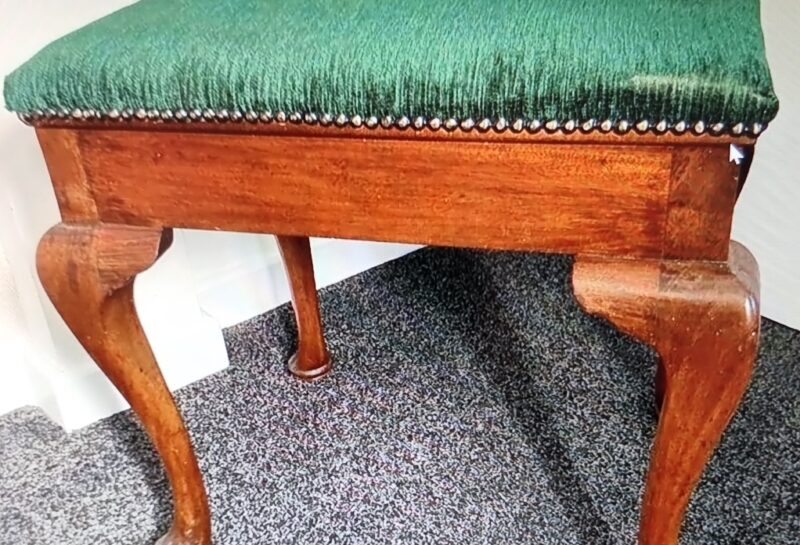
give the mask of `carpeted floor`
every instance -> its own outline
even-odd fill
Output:
[[[337,367],[330,379],[309,386],[288,377],[284,366],[296,336],[288,305],[225,331],[232,366],[177,393],[201,461],[214,512],[213,529],[217,545],[290,544],[633,544],[649,446],[654,432],[653,379],[655,359],[650,350],[615,332],[610,326],[579,311],[570,291],[569,258],[425,249],[324,290],[322,298],[328,337]],[[169,524],[170,500],[165,480],[151,448],[131,414],[121,414],[67,436],[36,410],[24,409],[0,418],[0,544],[149,544]],[[800,536],[800,333],[765,320],[761,355],[753,385],[696,494],[685,527],[683,544],[796,544]]]

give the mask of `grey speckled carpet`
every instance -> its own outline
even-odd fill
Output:
[[[324,317],[337,369],[329,379],[309,386],[290,378],[283,369],[295,336],[290,308],[286,306],[225,331],[232,361],[230,369],[181,390],[177,395],[197,448],[214,511],[213,530],[218,545],[287,544],[633,544],[649,447],[654,431],[653,389],[654,357],[650,351],[579,311],[570,291],[569,258],[426,249],[323,290]],[[22,410],[0,418],[0,544],[143,544],[152,542],[169,524],[170,502],[167,485],[147,440],[130,414],[119,415],[67,436],[35,410]],[[761,355],[753,386],[694,498],[685,529],[683,544],[797,544],[800,537],[800,334],[765,320]]]

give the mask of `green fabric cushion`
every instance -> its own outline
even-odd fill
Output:
[[[5,79],[6,107],[22,113],[90,109],[105,112],[129,108],[168,111],[204,109],[237,111],[388,116],[558,121],[610,120],[724,123],[766,123],[776,115],[777,105],[764,52],[758,0],[142,0],[51,44]]]

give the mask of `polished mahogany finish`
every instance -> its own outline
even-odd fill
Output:
[[[748,384],[755,358],[759,328],[757,267],[750,254],[729,240],[733,208],[744,174],[728,157],[731,143],[752,148],[753,138],[705,135],[584,133],[563,134],[461,131],[446,132],[229,123],[89,122],[41,122],[37,129],[64,221],[41,241],[38,260],[42,281],[62,316],[92,356],[131,403],[162,456],[175,498],[175,522],[164,544],[207,545],[211,542],[209,513],[201,476],[185,429],[136,318],[131,288],[135,275],[149,266],[163,250],[162,235],[174,227],[273,233],[278,239],[292,290],[300,343],[289,367],[300,378],[318,378],[331,369],[316,294],[308,235],[499,249],[571,253],[577,255],[574,277],[575,293],[584,308],[656,348],[662,358],[658,390],[663,402],[641,517],[640,545],[675,545],[689,498]]]

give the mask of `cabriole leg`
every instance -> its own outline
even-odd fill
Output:
[[[171,230],[99,224],[93,225],[59,224],[46,233],[39,244],[37,258],[39,276],[52,302],[76,337],[129,403],[142,422],[163,461],[172,489],[174,502],[174,520],[168,533],[158,541],[160,545],[209,545],[211,541],[210,513],[205,489],[190,439],[179,412],[163,378],[138,319],[133,300],[133,282],[136,275],[151,266],[171,242]]]
[[[675,261],[665,260],[638,261],[597,258],[578,258],[572,275],[577,299],[587,312],[603,317],[624,331],[653,346],[661,357],[659,389],[663,399],[642,508],[639,545],[676,545],[688,503],[706,465],[747,389],[756,359],[760,328],[758,268],[752,255],[743,247],[733,242],[728,262]]]
[[[331,369],[331,360],[325,343],[313,268],[313,264],[308,237],[276,236],[289,282],[298,330],[298,350],[290,359],[288,366],[290,371],[297,377],[307,380],[314,380],[324,377]]]

